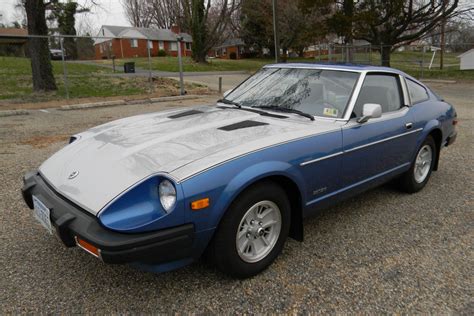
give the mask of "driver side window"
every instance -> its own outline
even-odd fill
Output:
[[[370,74],[369,72],[366,76],[357,100],[351,117],[361,117],[362,115],[363,105],[367,103],[373,103],[380,104],[382,108],[382,113],[386,113],[399,110],[403,106],[401,88],[399,77],[398,75],[384,74]]]

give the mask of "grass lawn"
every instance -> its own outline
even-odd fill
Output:
[[[244,71],[253,72],[272,61],[265,59],[249,59],[235,60],[213,59],[206,64],[198,63],[194,62],[190,57],[183,57],[183,68],[185,72],[195,72],[218,71]],[[178,57],[168,57],[153,57],[151,61],[151,68],[156,71],[179,72]],[[135,62],[137,68],[148,69],[148,58],[134,58],[130,59],[122,59],[116,60],[116,63],[121,66],[126,62]],[[101,60],[98,63],[112,64],[112,60]]]
[[[92,65],[73,62],[68,62],[67,65],[69,94],[71,99],[84,98],[94,98],[124,96],[130,98],[129,96],[148,94],[150,86],[148,78],[142,77],[126,78],[110,76],[112,74],[112,70],[106,67]],[[31,69],[30,60],[26,58],[4,57],[0,57],[0,106],[15,103],[45,102],[65,99],[66,95],[63,74],[62,61],[52,61],[53,71],[58,89],[56,92],[46,93],[33,93],[32,88]],[[159,78],[153,81],[154,90],[153,97],[163,96],[178,95],[179,87],[177,81],[170,79]],[[186,90],[190,93],[196,93],[200,94],[207,93],[207,89],[194,84],[186,84]]]
[[[148,93],[149,85],[145,77],[124,78],[111,76],[112,70],[104,65],[111,64],[110,60],[95,61],[98,65],[73,62],[67,63],[70,98],[86,98],[124,96],[130,96]],[[58,87],[58,91],[52,93],[40,94],[32,92],[31,68],[30,60],[26,58],[0,57],[0,106],[4,102],[14,103],[37,102],[64,99],[66,95],[63,77],[62,61],[52,61],[53,69]],[[432,69],[427,69],[433,53],[411,52],[393,52],[392,57],[392,67],[400,69],[418,78],[425,79],[431,79],[474,80],[474,70],[464,71],[459,71],[459,60],[455,54],[445,54],[445,69],[439,71],[439,54],[435,58]],[[184,57],[184,71],[189,72],[222,71],[238,71],[255,72],[263,66],[275,62],[271,59],[253,59],[231,60],[212,59],[206,64],[194,63],[190,57]],[[178,66],[177,57],[153,57],[151,64],[152,69],[156,71],[163,71],[178,72]],[[154,82],[154,91],[160,95],[176,95],[176,82],[161,78]],[[376,65],[380,64],[380,55],[374,52],[370,53],[355,53],[356,62]],[[135,58],[131,59],[116,60],[117,69],[121,69],[124,62],[135,61],[137,68],[148,69],[148,58]],[[297,58],[288,60],[288,62],[320,62],[320,57],[309,59]],[[332,62],[341,62],[341,54],[333,54]],[[195,86],[187,85],[186,89],[192,93]],[[423,59],[423,72],[420,64]],[[327,61],[327,55],[325,60],[321,58],[321,62]],[[201,86],[196,88],[202,90]]]
[[[420,61],[423,60],[423,78],[474,80],[474,71],[459,71],[459,60],[456,53],[445,54],[445,69],[439,71],[439,52],[437,53],[431,71],[428,67],[432,56],[431,52],[411,52],[394,52],[391,56],[391,61],[392,67],[400,69],[418,78],[421,78],[421,68]],[[190,57],[183,57],[183,67],[185,72],[226,71],[241,71],[254,72],[265,65],[273,63],[274,59],[247,59],[235,60],[211,59],[208,64],[195,63]],[[175,57],[153,57],[151,61],[151,68],[155,71],[161,71],[178,72],[178,59]],[[375,52],[369,53],[355,53],[356,63],[380,65],[380,55]],[[120,66],[125,62],[135,62],[137,68],[146,69],[149,67],[147,58],[134,58],[130,59],[120,59],[115,62]],[[287,62],[327,62],[327,56],[322,56],[322,58],[291,58]],[[341,54],[332,54],[332,62],[341,62],[342,58]],[[111,60],[101,60],[97,63],[111,64]]]
[[[142,93],[146,90],[143,85],[128,79],[122,78],[113,78],[103,76],[113,72],[110,69],[92,65],[73,63],[67,63],[69,91],[71,98],[90,97],[101,97]],[[0,57],[0,85],[2,88],[0,91],[0,100],[13,99],[18,99],[22,101],[31,101],[29,100],[41,101],[53,99],[64,98],[66,94],[63,78],[63,70],[61,61],[53,61],[53,72],[55,76],[58,87],[58,91],[50,94],[36,94],[32,92],[32,85],[30,60],[26,58],[4,57]]]

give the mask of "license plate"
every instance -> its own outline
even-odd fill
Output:
[[[51,234],[53,234],[51,222],[50,217],[50,209],[45,206],[36,196],[32,196],[34,207],[34,215],[35,217],[41,225],[45,227],[47,231]]]

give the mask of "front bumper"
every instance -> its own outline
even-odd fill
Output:
[[[59,194],[36,172],[25,174],[22,195],[29,208],[33,209],[32,195],[36,196],[50,211],[50,219],[60,240],[68,247],[76,247],[76,237],[86,241],[100,250],[100,258],[107,263],[133,263],[156,264],[174,261],[191,257],[193,252],[193,243],[195,238],[194,225],[189,224],[153,232],[127,234],[115,232],[102,226],[96,217],[88,213]]]

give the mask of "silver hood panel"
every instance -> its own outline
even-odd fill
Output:
[[[330,120],[321,120],[311,121],[306,118],[289,114],[287,119],[272,118],[255,113],[231,108],[225,109],[207,106],[168,111],[136,116],[115,121],[96,127],[78,135],[80,138],[72,144],[65,147],[51,157],[40,166],[40,171],[47,181],[63,195],[90,212],[96,214],[113,199],[126,189],[143,179],[159,172],[167,173],[179,182],[201,171],[233,158],[267,147],[295,139],[338,129],[340,125]],[[217,128],[240,122],[246,120],[268,123],[268,125],[225,131]],[[172,119],[167,118],[171,115],[191,110],[203,111],[203,113]],[[77,176],[69,180],[70,174],[78,172]]]

